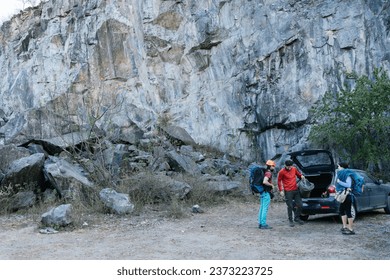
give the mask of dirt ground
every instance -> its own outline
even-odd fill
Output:
[[[336,216],[313,216],[303,225],[297,225],[292,228],[288,226],[285,202],[272,201],[267,222],[274,227],[270,230],[258,230],[257,223],[258,202],[254,199],[244,202],[234,201],[225,204],[204,209],[204,213],[192,214],[180,219],[170,219],[162,217],[157,212],[135,216],[131,215],[123,217],[102,214],[98,217],[86,217],[84,227],[52,234],[43,234],[39,232],[39,224],[34,218],[15,214],[0,217],[0,259],[5,260],[153,260],[161,259],[170,260],[238,260],[251,259],[288,260],[331,260],[335,259],[352,260],[390,260],[390,215],[386,215],[383,210],[362,214],[357,218],[355,226],[356,236],[345,236],[340,233],[341,224]]]

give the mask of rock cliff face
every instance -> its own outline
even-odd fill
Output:
[[[2,25],[0,36],[0,132],[2,144],[22,144],[32,140],[50,138],[76,131],[81,132],[95,128],[109,133],[127,136],[136,130],[151,134],[157,126],[172,125],[183,128],[199,144],[213,147],[243,159],[264,159],[287,150],[294,150],[305,146],[310,128],[310,108],[328,91],[336,91],[346,82],[345,71],[369,74],[375,66],[390,70],[390,5],[388,1],[356,0],[323,1],[307,0],[110,0],[51,0],[35,8],[27,9]]]

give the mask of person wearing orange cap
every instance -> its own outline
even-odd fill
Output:
[[[285,199],[287,206],[288,217],[289,221],[289,224],[292,228],[294,225],[294,221],[302,225],[304,222],[300,218],[301,211],[302,207],[302,201],[299,189],[298,188],[296,178],[304,179],[304,177],[298,170],[298,169],[293,166],[293,160],[285,160],[285,167],[280,170],[278,174],[277,182],[281,197],[285,197]],[[296,208],[293,208],[293,202],[295,201]],[[294,220],[293,217],[293,211],[294,213]]]
[[[260,195],[260,207],[258,217],[259,225],[259,229],[272,229],[272,227],[267,224],[267,215],[269,207],[271,200],[271,193],[274,186],[273,187],[272,180],[272,173],[274,170],[276,166],[275,162],[271,160],[267,160],[266,165],[266,169],[264,173],[263,184],[264,190]]]

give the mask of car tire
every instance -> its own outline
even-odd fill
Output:
[[[390,214],[390,196],[388,196],[387,201],[387,205],[384,209],[384,210],[386,214]]]
[[[300,215],[300,219],[303,221],[307,221],[309,219],[309,215]]]

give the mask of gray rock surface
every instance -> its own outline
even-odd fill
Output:
[[[23,144],[33,139],[48,139],[72,132],[90,132],[96,129],[110,133],[115,138],[133,142],[139,139],[137,135],[155,130],[158,125],[167,124],[182,128],[198,144],[213,147],[234,156],[249,160],[257,158],[266,159],[284,151],[307,145],[307,135],[310,130],[309,109],[328,91],[336,91],[344,84],[353,83],[345,77],[345,72],[355,71],[359,74],[370,74],[375,66],[390,70],[389,35],[389,22],[390,11],[388,1],[347,0],[343,1],[281,0],[248,1],[204,0],[172,1],[140,0],[105,1],[101,0],[59,1],[50,0],[37,7],[27,9],[2,25],[0,35],[0,143]]]

